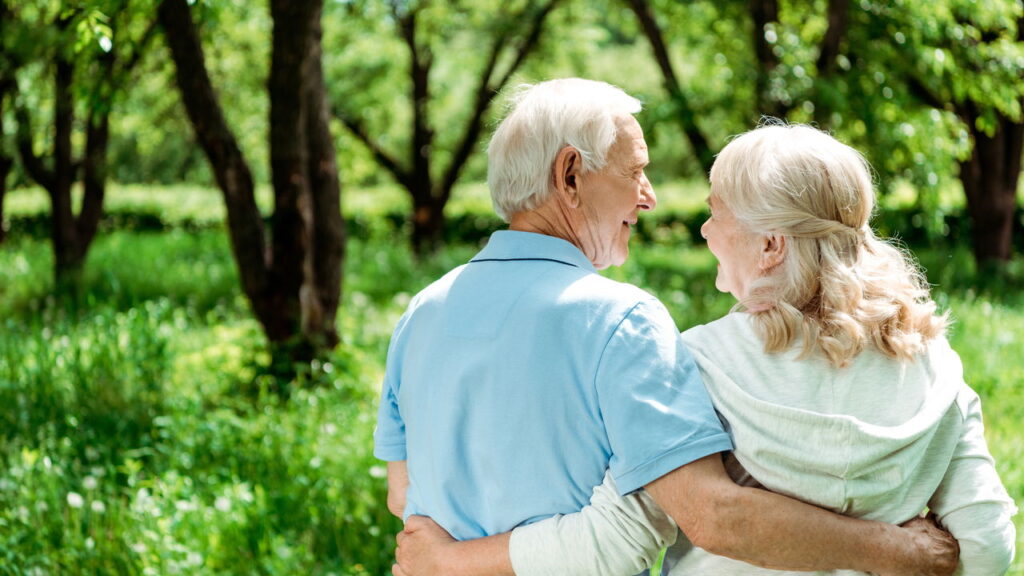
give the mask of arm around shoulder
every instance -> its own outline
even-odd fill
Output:
[[[956,542],[948,535],[922,531],[912,531],[888,524],[845,517],[765,490],[736,486],[726,474],[720,455],[712,455],[682,467],[654,481],[646,487],[656,502],[676,521],[683,532],[694,544],[710,552],[766,568],[800,571],[850,569],[887,575],[951,575],[957,564]]]

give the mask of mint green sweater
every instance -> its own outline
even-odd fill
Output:
[[[745,470],[754,481],[771,490],[850,516],[901,524],[928,507],[961,544],[960,575],[1004,574],[1014,554],[1015,530],[1010,517],[1017,511],[997,474],[984,438],[980,399],[964,382],[961,362],[944,337],[930,341],[926,352],[914,362],[902,362],[870,349],[860,353],[847,368],[837,369],[819,354],[799,359],[800,347],[780,354],[767,354],[747,314],[737,313],[682,333],[694,355],[712,399],[735,440],[735,470]],[[661,546],[675,539],[671,522],[643,492],[619,499],[610,480],[595,489],[594,500],[582,513],[554,518],[515,530],[509,547],[517,576],[584,574],[629,575],[648,567]],[[732,575],[785,574],[717,556],[696,548],[675,559],[671,575]],[[686,550],[685,541],[672,550]]]

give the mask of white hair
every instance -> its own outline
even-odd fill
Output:
[[[516,213],[536,208],[551,192],[553,184],[552,166],[557,153],[567,145],[579,150],[583,159],[582,172],[587,173],[604,168],[607,153],[617,137],[616,118],[638,113],[642,108],[641,102],[618,88],[603,82],[574,78],[567,78],[516,87],[510,98],[508,114],[495,131],[488,147],[488,183],[495,211],[506,223]]]
[[[868,224],[876,199],[869,165],[860,153],[818,129],[771,120],[731,141],[718,156],[711,170],[712,193],[731,210],[740,224],[755,233],[784,235],[786,242],[783,264],[752,284],[749,295],[736,306],[752,312],[768,352],[783,351],[801,337],[805,353],[819,349],[836,367],[844,366],[868,344],[892,357],[910,359],[923,350],[924,342],[943,333],[949,319],[938,314],[924,278],[910,256],[877,237]]]

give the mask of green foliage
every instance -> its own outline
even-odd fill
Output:
[[[383,468],[371,455],[374,409],[384,350],[403,303],[398,282],[423,286],[428,278],[413,273],[408,254],[397,258],[407,272],[389,281],[365,284],[390,293],[368,296],[351,289],[339,321],[344,331],[344,346],[316,369],[316,380],[302,383],[287,402],[267,392],[258,367],[266,355],[259,329],[251,319],[232,277],[225,283],[222,275],[233,268],[223,232],[180,233],[173,231],[161,234],[121,232],[99,241],[89,266],[104,272],[88,276],[78,302],[55,301],[32,279],[46,271],[45,244],[27,239],[0,253],[0,270],[13,270],[3,281],[4,330],[0,336],[0,400],[13,407],[0,420],[0,547],[0,574],[36,570],[65,573],[178,574],[297,573],[384,574],[390,569],[392,536],[401,526],[386,510]],[[386,263],[394,249],[379,235],[373,247],[353,241],[354,252],[364,257],[353,275],[368,278],[389,272]],[[255,396],[238,393],[255,385]]]
[[[477,242],[457,239],[485,233],[469,225],[453,230],[453,245],[433,258],[416,262],[404,242],[393,242],[403,221],[391,217],[404,194],[384,187],[348,198],[355,229],[348,251],[344,299],[338,320],[342,343],[331,356],[297,381],[288,400],[269,393],[270,381],[261,374],[270,354],[239,290],[225,232],[213,222],[203,226],[189,225],[217,199],[216,191],[204,189],[129,189],[111,197],[112,206],[166,214],[160,231],[117,230],[98,239],[78,298],[58,301],[49,296],[49,249],[45,240],[18,235],[0,253],[0,401],[13,408],[0,416],[0,574],[44,572],[75,574],[308,574],[383,575],[390,571],[394,534],[401,525],[385,511],[385,468],[371,454],[376,398],[390,332],[413,294],[476,252]],[[1002,477],[1016,501],[1024,502],[1020,423],[1024,413],[1024,364],[1016,351],[1024,337],[1024,261],[998,281],[977,270],[966,246],[925,245],[911,237],[941,304],[955,319],[950,339],[964,361],[967,378],[983,397],[987,436]],[[661,221],[648,214],[633,246],[628,265],[605,273],[643,287],[662,298],[680,327],[709,321],[729,311],[732,299],[714,290],[715,261],[689,228],[701,219],[703,183],[661,186]],[[487,221],[488,204],[480,185],[464,188],[453,222]],[[20,190],[14,197],[19,210],[33,210],[31,194]],[[1024,575],[1024,564],[1018,559],[1010,574]]]

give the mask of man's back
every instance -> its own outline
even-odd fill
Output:
[[[682,346],[670,317],[655,299],[637,288],[601,278],[577,248],[557,238],[518,232],[499,232],[477,257],[419,293],[393,335],[377,437],[378,457],[408,460],[410,483],[406,513],[429,515],[461,540],[496,533],[555,514],[579,510],[610,465],[627,492],[693,458],[690,448],[696,438],[716,446],[711,452],[728,448],[728,441],[707,405],[706,395]],[[668,426],[658,426],[659,413]]]

